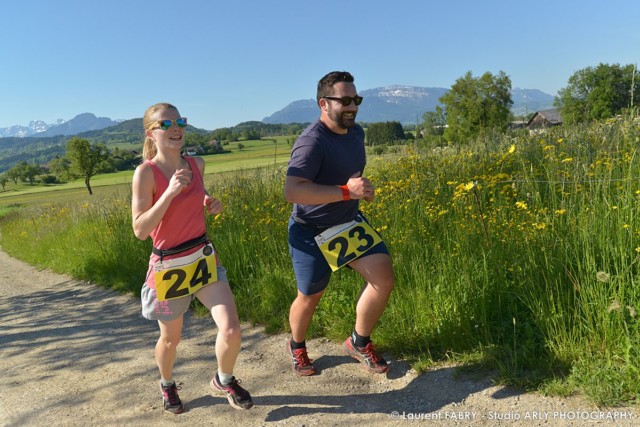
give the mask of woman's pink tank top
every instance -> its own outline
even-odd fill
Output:
[[[183,157],[189,164],[193,175],[190,185],[180,194],[172,200],[168,209],[160,222],[150,234],[153,242],[153,246],[159,249],[169,249],[177,246],[189,240],[205,234],[206,228],[203,203],[205,194],[203,178],[194,158]],[[144,162],[150,166],[154,174],[156,190],[153,197],[153,202],[156,203],[168,186],[169,180],[157,165],[150,160]],[[160,259],[157,255],[151,254],[146,282],[149,287],[155,288],[153,272],[153,265]],[[167,259],[186,255],[198,249],[195,248],[180,254],[166,257]]]

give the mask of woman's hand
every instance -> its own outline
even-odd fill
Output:
[[[192,171],[189,169],[178,169],[173,175],[170,180],[168,187],[166,191],[170,194],[175,197],[183,191],[188,187],[191,181],[192,177]]]
[[[212,214],[217,214],[221,213],[223,209],[223,205],[222,204],[219,200],[212,197],[208,195],[205,195],[204,201],[203,203],[206,209],[206,212],[211,215]]]

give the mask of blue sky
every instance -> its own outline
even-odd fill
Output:
[[[554,96],[575,71],[602,63],[635,64],[640,62],[640,3],[636,1],[550,0],[527,1],[397,0],[269,0],[175,0],[19,0],[2,4],[3,23],[0,27],[0,85],[0,127],[26,125],[35,118],[50,123],[86,112],[114,119],[141,118],[148,105],[158,102],[173,102],[194,126],[210,130],[250,120],[260,120],[298,99],[314,98],[317,80],[331,70],[348,70],[354,74],[359,91],[394,84],[449,88],[469,70],[476,76],[503,71],[511,78],[513,88],[539,89]]]

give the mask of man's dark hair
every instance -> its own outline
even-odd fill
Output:
[[[341,82],[354,83],[354,78],[349,72],[343,71],[333,71],[324,76],[318,83],[317,90],[317,101],[324,97],[333,95],[333,86],[337,83]]]

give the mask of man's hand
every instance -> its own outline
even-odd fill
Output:
[[[368,202],[372,201],[374,196],[375,188],[368,179],[360,176],[362,172],[356,172],[348,181],[346,185],[349,189],[351,199],[363,199]]]

